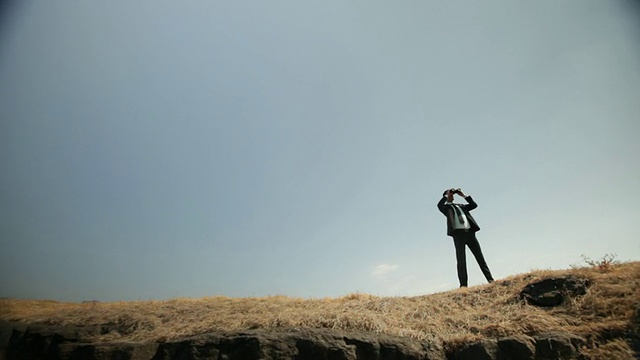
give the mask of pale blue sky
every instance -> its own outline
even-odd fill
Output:
[[[417,295],[457,288],[454,248],[436,204],[446,187],[461,187],[480,204],[474,215],[482,229],[477,235],[496,279],[536,269],[563,268],[582,263],[581,254],[596,258],[615,252],[621,260],[640,260],[640,142],[640,27],[638,7],[631,1],[497,1],[486,3],[410,1],[394,2],[370,1],[136,1],[82,2],[19,1],[1,9],[0,48],[0,296],[71,301],[157,299],[177,297],[285,295],[303,297],[333,297],[359,292],[381,295]],[[483,284],[483,277],[469,253],[470,284]]]

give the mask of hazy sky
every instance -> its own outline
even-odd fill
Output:
[[[24,1],[2,7],[0,38],[0,296],[72,301],[153,299],[212,296],[262,296],[333,297],[359,292],[381,295],[417,295],[457,288],[453,242],[446,234],[445,218],[435,207],[445,187],[461,187],[480,204],[474,215],[482,229],[477,236],[496,279],[536,269],[555,269],[583,263],[581,253],[595,259],[612,252],[621,260],[640,260],[640,26],[638,6],[632,1],[494,1],[490,2],[382,1]],[[474,259],[468,254],[470,285],[485,283]]]

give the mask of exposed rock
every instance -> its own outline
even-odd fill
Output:
[[[70,328],[58,327],[29,326],[25,328],[21,326],[12,330],[5,354],[7,359],[56,359],[60,358],[60,350],[59,346],[66,341],[77,341],[77,332]]]
[[[6,353],[9,347],[11,338],[14,331],[25,332],[27,325],[16,323],[0,322],[0,360],[3,360]]]
[[[578,355],[578,348],[585,343],[585,339],[571,334],[563,333],[548,333],[534,338],[523,336],[506,337],[498,340],[490,340],[486,339],[478,342],[466,345],[454,351],[448,358],[459,360],[567,360],[576,359]]]
[[[229,360],[276,359],[305,360],[354,360],[358,359],[373,360],[445,360],[444,351],[441,345],[406,338],[362,332],[350,332],[321,329],[295,330],[256,330],[234,333],[219,333],[205,334],[171,342],[145,344],[139,343],[87,343],[84,329],[52,327],[15,327],[5,324],[0,329],[0,338],[7,337],[4,333],[11,332],[8,343],[0,354],[0,359],[14,360],[21,359],[78,359],[101,360],[114,359],[143,360],[188,360],[211,359]]]
[[[557,306],[563,303],[565,297],[582,295],[586,294],[587,289],[590,284],[588,280],[569,276],[564,277],[557,277],[545,279],[528,285],[521,291],[520,296],[530,304],[539,306],[548,307]]]
[[[526,336],[515,336],[513,337],[509,337],[503,338],[498,341],[499,354],[498,359],[501,360],[535,360],[535,341],[533,338]]]
[[[482,340],[482,341],[465,346],[456,352],[454,358],[457,360],[497,360],[498,346],[496,340]]]
[[[70,359],[74,360],[89,359],[101,360],[128,359],[151,359],[156,352],[157,344],[118,343],[93,344],[75,343],[64,343],[59,346],[60,350],[58,359]]]
[[[578,336],[566,333],[548,333],[536,337],[536,360],[551,360],[564,359],[569,360],[578,358],[578,348],[586,342],[585,339]]]
[[[355,347],[357,359],[404,359],[408,360],[417,359],[444,359],[444,351],[441,345],[429,342],[422,342],[406,338],[376,334],[358,332],[354,333],[345,333],[343,337],[345,344]]]
[[[446,355],[442,344],[400,337],[364,332],[354,332],[325,329],[301,329],[253,330],[244,332],[203,334],[179,340],[160,343],[91,343],[87,341],[89,333],[96,333],[96,329],[31,326],[0,323],[0,355],[0,360],[36,359],[141,360],[195,360],[208,359],[231,360],[417,360],[471,359],[476,360],[517,360],[578,359],[578,350],[588,342],[583,338],[572,334],[552,332],[533,337],[523,335],[496,339],[487,339],[455,349]]]

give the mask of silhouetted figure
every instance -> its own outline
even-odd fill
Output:
[[[460,287],[467,287],[468,283],[468,277],[466,263],[466,245],[471,250],[488,282],[494,281],[489,268],[485,260],[479,243],[475,234],[480,229],[475,220],[469,212],[477,207],[477,205],[471,196],[465,195],[461,189],[448,189],[443,194],[442,198],[437,205],[440,212],[444,214],[447,219],[447,235],[453,237],[456,252],[457,270]],[[453,194],[457,194],[465,199],[468,204],[457,204],[453,202]]]

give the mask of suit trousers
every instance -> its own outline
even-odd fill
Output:
[[[456,252],[457,270],[460,286],[468,286],[468,278],[466,262],[466,246],[468,246],[475,258],[481,270],[488,282],[492,282],[493,278],[489,268],[484,258],[481,248],[474,231],[454,230],[453,238]]]

